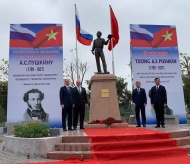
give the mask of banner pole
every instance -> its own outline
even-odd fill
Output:
[[[78,16],[76,13],[76,4],[74,5],[75,7],[75,21],[76,35],[76,69],[77,77],[77,81],[79,79],[79,75],[78,64],[78,54],[77,41],[77,31],[76,22],[77,24],[76,19],[76,14]]]
[[[134,88],[133,81],[132,68],[132,58],[131,45],[130,48],[130,62],[131,76],[131,86],[132,84],[131,89],[132,87],[131,96]],[[130,108],[132,112],[132,96],[130,102]]]
[[[131,80],[132,90],[132,92],[134,88],[133,81],[132,68],[132,59],[131,46],[130,49],[130,60],[131,74]]]
[[[111,37],[111,41],[112,53],[112,71],[115,76],[115,70],[114,63],[114,59],[113,46],[113,41]],[[110,18],[111,30],[111,34],[113,34],[112,24],[111,19],[111,12],[110,13]],[[110,9],[111,10],[111,5],[109,5]]]

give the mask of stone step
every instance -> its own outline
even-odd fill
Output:
[[[190,145],[190,136],[188,136],[186,137],[175,138],[173,139],[177,140],[178,144],[178,146],[181,146]]]
[[[91,148],[90,143],[60,143],[55,145],[55,149],[58,151],[91,151]],[[186,136],[188,137],[172,138],[176,140],[177,140],[178,144],[178,146],[190,145],[190,136]]]
[[[91,151],[91,148],[90,143],[60,143],[55,145],[55,150],[58,151]]]
[[[71,158],[75,158],[82,159],[80,158],[87,159],[92,158],[92,154],[91,151],[55,151],[47,153],[47,158],[50,159],[58,159],[63,160]]]
[[[61,159],[76,158],[81,159],[81,157],[82,155],[84,159],[91,158],[92,158],[91,148],[90,143],[88,136],[83,135],[81,136],[75,136],[70,135],[66,136],[63,136],[62,139],[62,143],[59,143],[55,145],[55,150],[57,151],[54,151],[47,153],[47,158],[50,159]],[[187,149],[187,152],[190,152],[190,140],[189,131],[187,130],[182,130],[180,131],[176,131],[170,132],[171,134],[171,138],[176,139],[178,143],[179,146],[182,146]]]
[[[179,146],[186,149],[188,154],[189,152],[190,154],[190,145],[187,145],[183,146]]]
[[[190,135],[189,132],[189,130],[180,130],[182,131],[177,131],[169,132],[171,137],[171,138],[175,138],[186,137]]]
[[[62,138],[62,142],[65,143],[88,143],[89,141],[89,140],[88,136],[63,136]]]

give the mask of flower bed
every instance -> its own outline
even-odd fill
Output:
[[[50,136],[50,129],[48,125],[47,124],[47,123],[39,121],[31,121],[33,122],[28,122],[21,125],[18,125],[14,127],[14,133],[15,137],[31,138],[35,138],[48,137]]]
[[[115,123],[124,123],[124,121],[122,120],[117,120],[112,117],[110,117],[104,120],[94,120],[89,123],[90,124],[107,124],[105,125],[109,126]]]
[[[5,150],[12,152],[16,154],[33,157],[35,156],[39,157],[46,158],[47,152],[54,151],[55,151],[55,144],[63,142],[62,141],[62,136],[60,136],[60,129],[56,128],[49,128],[48,124],[38,121],[34,121],[30,122],[25,122],[7,123],[8,126],[10,124],[8,133],[4,137],[4,142]],[[15,134],[13,135],[8,135],[10,134]],[[55,136],[57,137],[52,137]]]

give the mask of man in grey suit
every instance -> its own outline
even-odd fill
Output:
[[[154,109],[156,114],[157,127],[156,125],[155,128],[160,128],[160,126],[161,124],[163,128],[165,128],[164,117],[164,109],[167,105],[167,94],[166,90],[164,86],[160,85],[160,80],[159,78],[155,78],[154,80],[156,85],[151,88],[151,96],[150,94],[151,101],[151,105]]]
[[[70,86],[70,79],[65,79],[65,86],[61,87],[60,90],[60,103],[62,110],[62,123],[63,131],[67,131],[66,126],[66,118],[68,114],[68,130],[73,130],[72,127],[72,110],[74,106],[73,92],[73,88],[71,87]]]
[[[80,114],[80,129],[84,129],[84,125],[85,109],[85,105],[86,107],[88,103],[87,98],[86,89],[81,86],[81,82],[82,81],[78,80],[76,82],[76,87],[74,87],[73,91],[75,106],[73,110],[73,124],[74,130],[76,130],[78,122],[78,118]]]
[[[135,107],[135,111],[137,124],[137,127],[141,127],[140,122],[140,113],[141,111],[142,121],[143,127],[146,127],[146,118],[145,107],[147,104],[147,98],[146,94],[145,89],[140,87],[141,85],[141,84],[138,80],[136,83],[136,88],[133,90],[132,95],[133,106]]]

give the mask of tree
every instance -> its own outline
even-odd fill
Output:
[[[184,93],[185,103],[188,109],[188,111],[186,112],[190,113],[190,56],[189,56],[185,53],[180,53],[181,59],[180,64],[182,73],[183,87]]]
[[[6,122],[6,113],[5,109],[1,106],[1,103],[0,106],[0,123]]]
[[[127,88],[128,84],[129,83],[125,82],[125,79],[121,77],[118,77],[116,81],[116,86],[118,98],[119,105],[120,109],[121,117],[124,119],[128,118],[130,114],[133,114],[134,109],[133,111],[131,104],[131,93]]]
[[[0,101],[1,99],[0,104],[0,122],[4,122],[6,121],[7,109],[7,98],[8,82],[8,61],[7,61],[3,59],[2,60],[3,64],[0,65]]]
[[[66,69],[64,73],[65,73],[67,78],[68,76],[71,80],[71,84],[74,88],[75,84],[76,79],[77,81],[76,77],[77,79],[76,75],[77,77],[76,64],[76,58],[74,62],[70,62],[68,65],[66,64],[65,63]],[[77,63],[79,63],[78,66],[79,73],[79,77],[81,81],[81,85],[83,84],[84,78],[85,75],[89,67],[87,66],[87,62],[84,63],[80,61]]]
[[[131,93],[132,92],[128,91],[127,87],[128,83],[124,81],[126,80],[125,79],[121,77],[118,77],[116,83],[117,93],[118,97],[119,105],[124,107],[128,107],[129,104],[131,100]]]
[[[9,62],[3,59],[2,60],[3,63],[0,65],[0,81],[8,81],[8,68]]]

